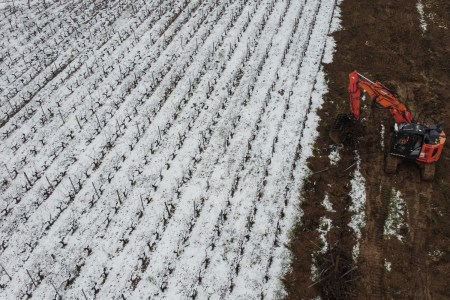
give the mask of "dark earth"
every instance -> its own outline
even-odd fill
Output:
[[[330,91],[319,114],[321,118],[314,154],[308,161],[313,174],[305,181],[301,206],[304,213],[300,219],[291,246],[294,256],[292,270],[284,279],[288,299],[311,299],[319,296],[323,299],[450,299],[450,139],[448,139],[440,159],[437,164],[435,178],[431,183],[420,180],[420,170],[416,164],[404,162],[398,168],[396,174],[388,175],[384,173],[384,158],[389,145],[390,112],[367,105],[362,112],[362,122],[351,138],[344,143],[338,164],[332,166],[328,157],[332,143],[328,135],[337,112],[349,112],[347,96],[348,73],[355,69],[395,90],[419,120],[427,124],[442,123],[449,137],[450,129],[450,0],[422,0],[427,30],[421,30],[417,1],[401,0],[368,0],[354,1],[344,0],[341,4],[341,29],[333,35],[337,44],[333,62],[324,66]],[[357,240],[353,231],[348,225],[353,214],[349,209],[351,202],[349,194],[355,167],[355,149],[361,157],[361,170],[366,185],[365,224],[360,242],[360,255],[355,263],[352,258],[352,250]],[[406,203],[406,227],[401,230],[403,241],[384,235],[384,225],[387,217],[393,189],[400,192]],[[320,219],[323,215],[332,220],[332,228],[327,235],[328,251],[324,254],[317,254],[320,244],[319,233]],[[313,282],[311,278],[312,255],[314,255],[320,276]],[[335,212],[327,212],[321,204],[327,194]],[[381,123],[386,128],[384,136],[384,150],[381,145]],[[385,265],[386,261],[391,263],[390,272]]]

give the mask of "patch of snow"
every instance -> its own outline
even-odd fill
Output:
[[[384,148],[384,140],[385,128],[383,124],[381,124],[381,130],[380,134],[381,134],[380,144],[383,150]]]
[[[407,209],[406,204],[399,191],[392,190],[392,193],[389,206],[389,210],[388,215],[385,222],[384,229],[384,236],[392,236],[396,237],[400,241],[404,241],[405,237],[400,234],[400,230],[408,226],[406,222],[407,214]]]
[[[318,229],[320,242],[321,242],[321,249],[318,251],[323,254],[327,251],[328,247],[327,237],[326,239],[326,237],[332,226],[332,220],[326,217],[321,217],[320,220],[320,224]]]
[[[331,35],[332,33],[342,29],[341,22],[341,10],[339,6],[342,1],[343,0],[339,0],[338,2],[337,0],[337,6],[335,9],[333,18],[331,24],[330,30],[329,37],[326,42],[325,49],[323,57],[322,62],[326,64],[331,63],[333,60],[333,56],[335,51],[336,43],[334,39]]]
[[[342,146],[338,145],[333,145],[329,147],[332,149],[328,157],[331,165],[336,165],[337,163],[340,159],[340,153],[339,153],[342,148]]]
[[[365,207],[366,199],[365,180],[360,171],[360,164],[361,162],[359,154],[356,150],[355,152],[356,162],[356,167],[353,178],[350,183],[351,183],[351,187],[350,196],[352,200],[352,204],[349,209],[353,214],[353,215],[349,224],[349,227],[351,227],[355,233],[357,238],[357,242],[353,249],[353,258],[355,262],[359,254],[359,241],[361,237],[361,230],[365,225]]]
[[[329,212],[335,212],[335,211],[332,206],[332,204],[329,200],[328,194],[327,196],[326,194],[322,203],[323,207]]]
[[[320,248],[312,254],[311,269],[311,280],[314,282],[319,280],[318,267],[317,269],[316,255],[320,253],[321,254],[325,254],[328,248],[327,235],[330,230],[331,230],[332,226],[332,222],[329,218],[322,216],[320,219],[320,224],[318,229],[320,244],[319,243]],[[322,204],[328,212],[334,211],[330,202],[329,203],[328,195],[326,195]]]
[[[420,16],[420,27],[422,31],[422,32],[426,32],[428,24],[427,24],[425,20],[424,5],[423,5],[421,0],[419,0],[416,6],[418,12]]]
[[[386,270],[386,271],[391,272],[392,268],[391,270],[392,263],[388,261],[385,259],[384,262],[384,266]]]
[[[315,282],[320,279],[320,276],[318,270],[316,258],[317,254],[325,254],[328,248],[328,244],[327,239],[326,237],[332,226],[331,221],[332,220],[326,217],[321,217],[320,220],[320,224],[318,229],[319,235],[320,245],[319,243],[320,249],[311,254],[312,259],[311,260],[311,279],[314,283]]]
[[[431,260],[433,260],[435,262],[439,261],[442,256],[445,253],[441,250],[435,249],[434,250],[430,250],[428,253],[428,254],[431,258]]]
[[[319,280],[319,274],[317,266],[316,258],[315,257],[315,253],[311,254],[311,278],[312,282],[317,282],[315,281]]]

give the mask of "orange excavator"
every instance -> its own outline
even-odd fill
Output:
[[[349,80],[348,93],[349,95],[351,114],[339,114],[336,119],[330,132],[330,138],[336,143],[341,143],[349,133],[348,129],[352,127],[359,120],[360,112],[361,95],[364,90],[377,107],[389,109],[395,123],[392,129],[390,148],[385,161],[385,172],[391,174],[396,172],[398,164],[403,160],[407,160],[415,162],[420,166],[422,179],[428,181],[433,180],[435,172],[435,162],[438,161],[443,149],[446,137],[441,124],[426,125],[416,122],[404,103],[401,102],[396,94],[379,82],[374,82],[356,71],[349,73]]]

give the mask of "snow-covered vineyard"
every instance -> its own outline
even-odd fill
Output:
[[[299,213],[299,187],[307,171],[305,161],[310,152],[318,120],[315,111],[321,104],[326,86],[320,62],[329,58],[333,43],[329,37],[338,13],[336,0],[239,0],[201,1],[197,0],[119,1],[49,1],[22,1],[0,5],[0,175],[0,298],[5,299],[94,299],[141,299],[146,298],[191,299],[273,299],[283,294],[280,278],[289,267],[289,231]]]

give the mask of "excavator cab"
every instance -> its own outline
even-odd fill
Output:
[[[391,150],[391,154],[395,154],[406,158],[416,160],[419,156],[422,145],[423,137],[419,135],[402,134],[404,135],[398,135],[397,138],[393,138],[392,144],[393,146]]]
[[[415,160],[426,163],[432,163],[438,160],[442,151],[445,140],[445,135],[441,125],[436,125],[426,126],[412,122],[412,123],[395,124],[392,136],[390,153],[394,155],[399,156],[406,159]]]
[[[399,125],[400,127],[396,124],[396,129],[392,135],[391,144],[391,154],[402,157],[406,159],[415,160],[419,157],[422,146],[424,141],[424,137],[425,129],[422,125],[413,123],[404,123]]]

